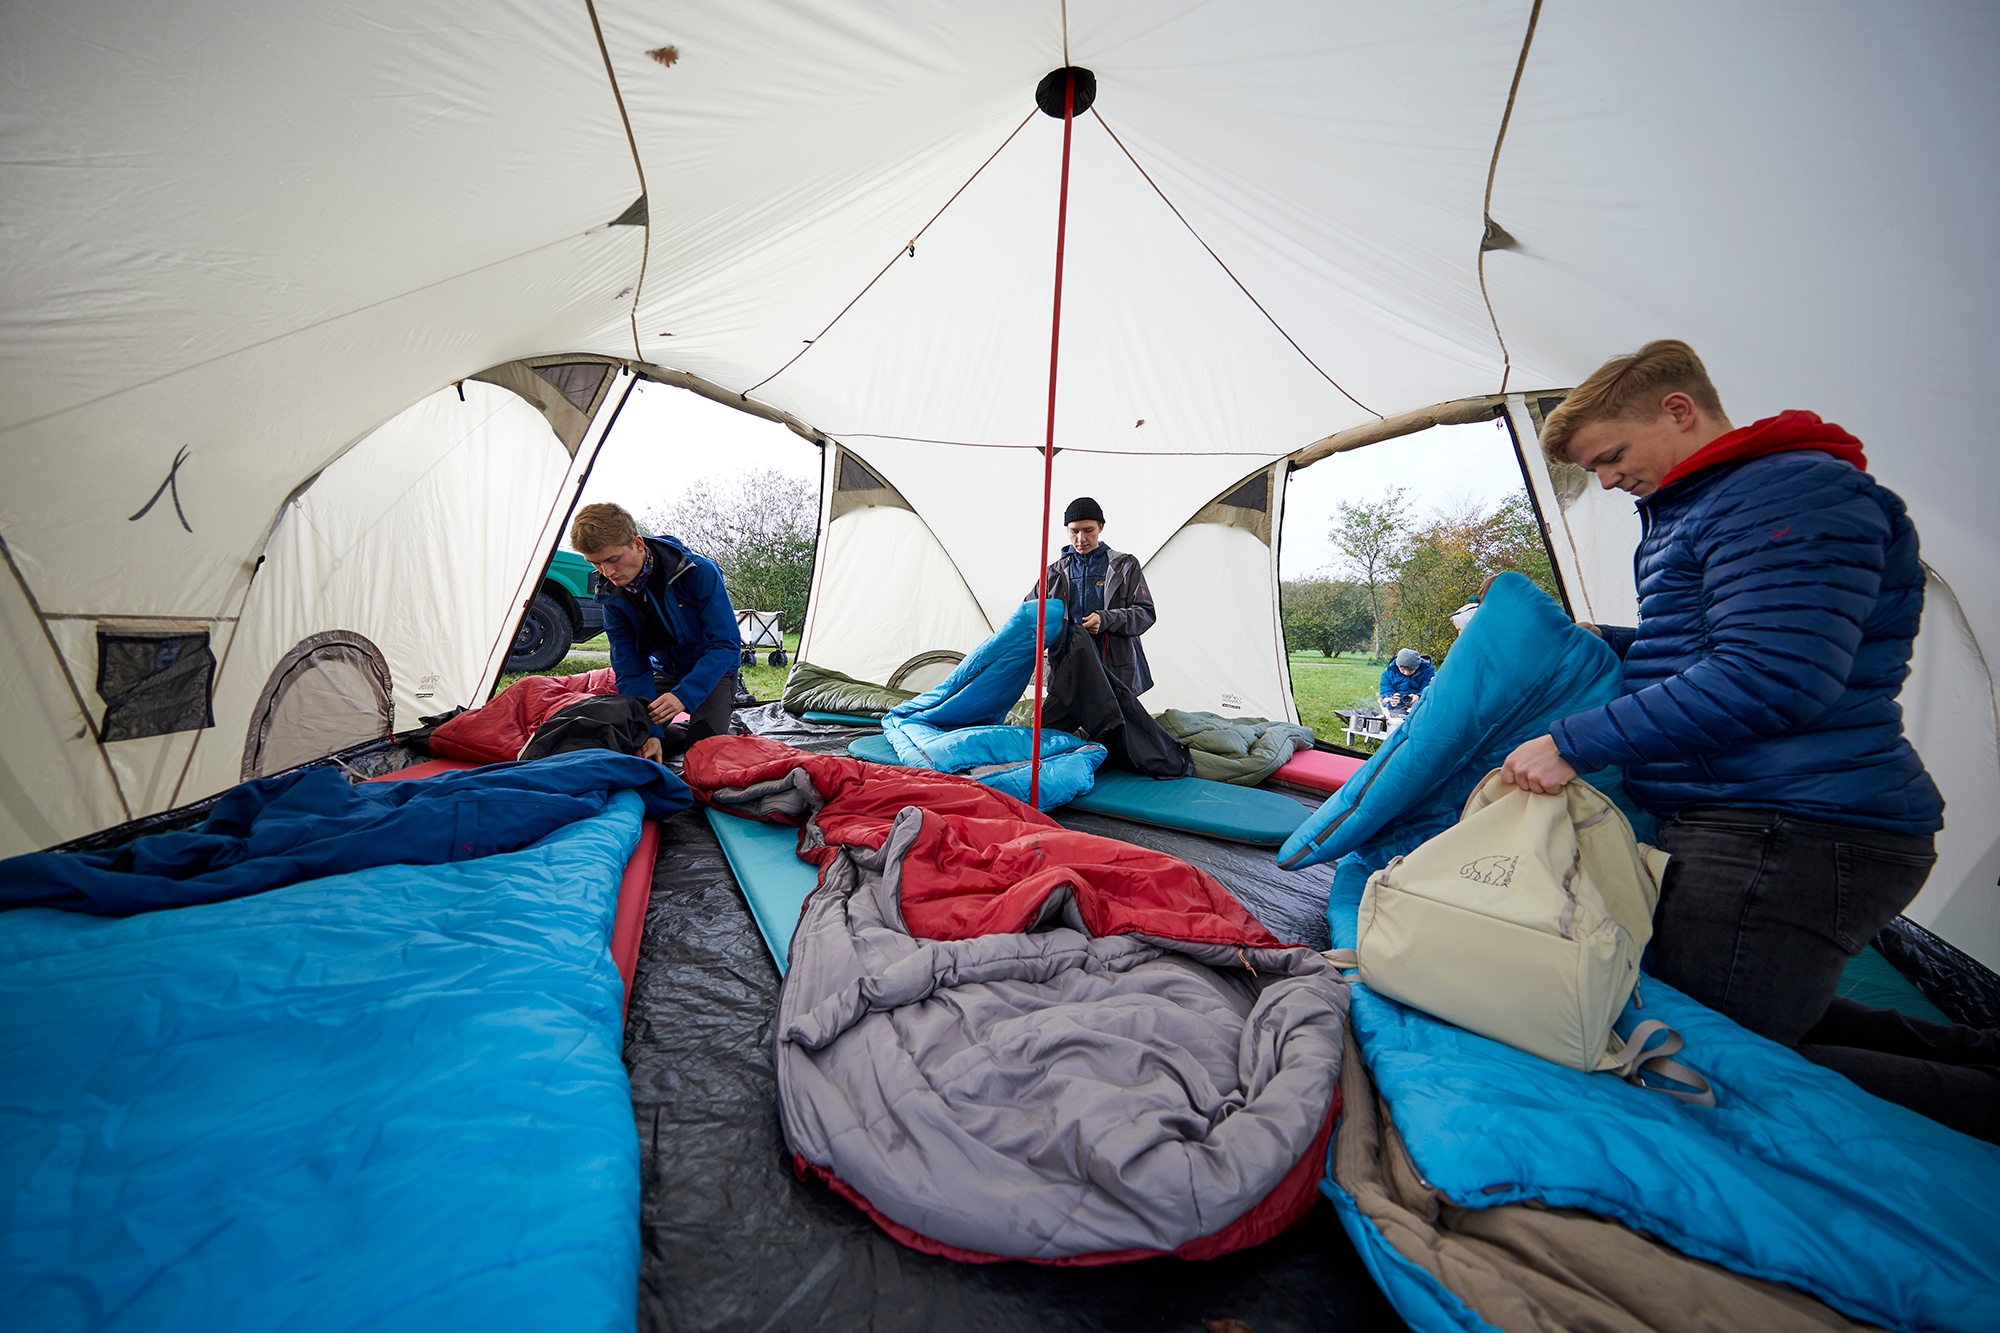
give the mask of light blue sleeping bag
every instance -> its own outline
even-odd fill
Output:
[[[1032,729],[999,724],[1030,684],[1035,663],[1035,603],[1024,602],[940,684],[890,710],[882,720],[883,732],[904,765],[971,776],[1025,803],[1029,799]],[[1062,731],[1046,729],[1042,733],[1039,805],[1044,810],[1059,807],[1090,791],[1107,752],[1103,746]],[[1060,599],[1047,602],[1045,643],[1053,643],[1062,630],[1064,609]]]
[[[436,866],[383,865],[232,900],[112,919],[32,907],[0,913],[0,1321],[8,1333],[402,1330],[631,1330],[635,1324],[640,1243],[638,1145],[623,1054],[622,981],[608,948],[622,873],[642,828],[639,795],[614,791],[600,814],[561,828],[521,851]]]
[[[1515,746],[1548,732],[1550,720],[1606,703],[1620,693],[1622,677],[1616,655],[1596,635],[1574,624],[1558,603],[1521,574],[1509,571],[1494,581],[1481,604],[1403,725],[1284,843],[1277,860],[1288,870],[1333,861],[1361,849],[1385,863],[1456,822],[1471,791]],[[1583,776],[1623,808],[1644,841],[1657,827],[1625,797],[1621,773],[1609,769]]]
[[[1454,1202],[1471,1209],[1525,1201],[1614,1217],[1700,1259],[1806,1291],[1853,1318],[1895,1329],[2000,1328],[2000,1150],[1880,1100],[1648,977],[1642,982],[1643,1011],[1628,1005],[1617,1026],[1626,1035],[1641,1017],[1663,1019],[1687,1040],[1681,1058],[1715,1084],[1717,1107],[1692,1107],[1605,1074],[1580,1074],[1353,986],[1350,1018],[1360,1052],[1420,1173]],[[1409,720],[1280,852],[1295,865],[1340,858],[1327,913],[1334,946],[1354,948],[1359,901],[1370,873],[1454,822],[1474,785],[1518,743],[1545,733],[1551,720],[1603,701],[1620,688],[1616,657],[1521,575],[1499,578]],[[1330,1176],[1322,1184],[1373,1274],[1407,1321],[1420,1330],[1483,1330],[1490,1326],[1426,1271],[1398,1254]],[[1614,769],[1586,776],[1634,814]]]

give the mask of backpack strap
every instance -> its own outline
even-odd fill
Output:
[[[1358,951],[1354,949],[1331,949],[1321,951],[1321,956],[1338,969],[1345,971],[1356,971],[1359,967]]]
[[[1610,1038],[1607,1057],[1615,1062],[1610,1068],[1629,1083],[1653,1091],[1661,1092],[1687,1104],[1714,1107],[1717,1103],[1712,1085],[1700,1074],[1669,1057],[1681,1051],[1685,1044],[1681,1036],[1660,1019],[1648,1019],[1636,1026],[1628,1038],[1621,1041],[1614,1031]],[[1673,1080],[1692,1091],[1646,1085],[1640,1078],[1647,1071]],[[1650,1053],[1646,1046],[1660,1032],[1666,1037]]]

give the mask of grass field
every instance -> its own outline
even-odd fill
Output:
[[[539,673],[503,673],[496,684],[495,695],[526,674],[557,676],[576,674],[609,666],[608,645],[604,636],[600,634],[594,638],[574,644],[568,656],[554,667]],[[745,686],[761,701],[776,701],[781,695],[790,667],[772,667],[766,664],[766,654],[760,652],[757,665],[741,669]],[[784,635],[785,650],[789,658],[797,653],[798,636],[795,632]]]
[[[1345,653],[1329,659],[1315,652],[1289,654],[1289,660],[1294,694],[1302,724],[1312,728],[1319,739],[1335,744],[1346,744],[1344,723],[1334,715],[1334,709],[1352,709],[1359,701],[1374,701],[1382,666],[1364,654]]]

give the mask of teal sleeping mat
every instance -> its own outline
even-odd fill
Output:
[[[1092,790],[1069,804],[1068,809],[1261,846],[1280,846],[1312,812],[1304,805],[1279,793],[1196,778],[1154,779],[1130,772],[1105,768],[1098,770]],[[851,755],[872,762],[898,764],[898,758],[886,735],[858,737],[847,745]]]
[[[785,972],[790,942],[807,896],[817,885],[817,869],[796,856],[798,829],[734,816],[704,806],[704,811],[781,975]]]
[[[853,725],[879,727],[882,721],[879,715],[821,711],[809,711],[801,714],[802,720],[812,723],[825,724]]]

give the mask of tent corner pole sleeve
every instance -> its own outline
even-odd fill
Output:
[[[220,690],[235,641],[240,635],[242,623],[255,578],[264,562],[264,557],[261,553],[248,572],[236,615],[233,619],[221,617],[230,621],[230,632],[217,661],[211,687],[211,709],[214,694]],[[165,810],[179,807],[179,798],[202,740],[214,727],[197,729],[193,734],[179,774],[165,804]]]
[[[1484,264],[1494,226],[1491,214],[1492,199],[1498,164],[1536,30],[1543,0],[1533,0],[1522,45],[1517,60],[1490,161],[1482,208],[1483,224],[1481,241],[1477,257],[1477,270],[1482,296],[1503,357],[1503,373],[1498,392],[1506,394],[1511,377],[1511,354],[1505,342],[1488,289]]]
[[[635,373],[628,381],[603,427],[596,432],[596,440],[567,494],[559,487],[543,529],[546,534],[551,523],[556,526],[543,557],[527,570],[518,584],[514,602],[516,614],[506,616],[500,630],[500,638],[489,650],[488,663],[479,683],[474,685],[474,698],[482,685],[487,689],[489,701],[504,669],[506,656],[519,622],[565,535],[561,521],[573,511],[618,418],[641,378]],[[583,451],[580,445],[577,457],[582,457]]]
[[[65,681],[82,718],[85,728],[100,756],[127,823],[134,817],[96,721],[91,714],[69,665],[54,637],[37,598],[12,554],[11,547],[0,536],[0,552],[44,635],[49,650]]]
[[[636,144],[636,138],[593,0],[584,1],[619,113],[634,163],[642,200],[646,199],[647,191],[642,159]],[[642,251],[639,272],[634,285],[632,303],[628,312],[635,357],[643,360],[644,352],[637,328],[636,313],[643,295],[643,288],[650,251],[650,209],[642,228]]]
[[[1041,522],[1037,534],[1037,604],[1029,804],[1039,809],[1039,780],[1046,657],[1047,567],[1047,543],[1050,518],[1059,357],[1059,342],[1067,203],[1074,111],[1075,73],[1066,72],[1063,139],[1057,220],[1049,382],[1045,440]]]
[[[1523,440],[1512,412],[1504,412],[1500,418],[1508,433],[1522,478],[1525,491],[1555,577],[1564,611],[1574,620],[1577,616],[1570,595],[1550,523],[1547,516],[1541,491],[1529,466]],[[1551,477],[1551,496],[1560,513],[1560,498],[1554,497]],[[1568,521],[1564,515],[1565,528]]]

